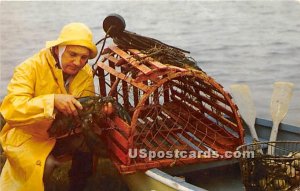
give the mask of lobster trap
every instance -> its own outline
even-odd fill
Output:
[[[243,183],[247,191],[266,191],[289,190],[296,190],[300,188],[300,141],[278,141],[276,142],[259,142],[238,147],[237,150],[241,152],[245,156],[240,158],[240,166],[242,177]],[[271,147],[275,149],[269,154],[264,154],[263,152],[266,147]],[[251,151],[251,155],[249,154]]]
[[[183,68],[160,62],[148,55],[136,49],[125,49],[114,45],[104,49],[103,59],[97,63],[97,75],[99,79],[99,89],[101,96],[112,96],[121,104],[131,117],[131,122],[126,122],[118,117],[107,121],[110,127],[106,137],[107,144],[115,164],[121,173],[126,173],[158,167],[162,167],[225,159],[224,155],[226,151],[234,151],[236,147],[242,144],[244,136],[241,120],[236,107],[228,93],[224,91],[222,86],[204,72],[190,68]],[[217,152],[220,157],[207,157],[200,155],[189,156],[190,153],[212,152]],[[184,151],[184,155],[175,155],[179,151]]]

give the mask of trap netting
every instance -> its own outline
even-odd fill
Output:
[[[253,156],[251,157],[240,157],[240,166],[243,183],[247,191],[266,191],[288,190],[295,191],[300,189],[300,141],[277,141],[275,142],[260,142],[238,146],[237,150],[241,153],[246,153],[252,152]],[[269,147],[273,148],[273,151],[269,154],[265,154],[264,151]]]
[[[224,155],[226,151],[235,151],[236,147],[243,144],[243,130],[241,120],[236,107],[228,93],[224,91],[222,86],[202,71],[187,67],[183,68],[159,62],[144,52],[134,49],[122,49],[117,46],[111,46],[105,49],[102,61],[98,62],[97,75],[99,79],[99,90],[102,96],[112,95],[128,112],[132,121],[128,123],[117,117],[108,120],[109,127],[106,138],[107,143],[114,162],[121,173],[127,173],[139,170],[145,170],[150,168],[193,163],[225,159]],[[209,157],[198,153],[215,151],[219,157]]]

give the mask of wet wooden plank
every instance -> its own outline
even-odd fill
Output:
[[[158,119],[155,119],[155,122],[152,124],[156,124],[156,129],[154,130],[152,130],[154,135],[153,136],[153,140],[157,143],[159,147],[164,147],[162,148],[166,151],[170,150],[170,148],[172,145],[176,145],[176,143],[168,138],[169,137],[164,136],[165,133],[169,133],[166,131],[162,131],[161,120],[159,124],[158,121]],[[153,123],[147,118],[144,119],[147,120],[147,123]],[[171,131],[170,129],[169,131]]]
[[[102,95],[103,97],[107,96],[106,90],[105,77],[104,70],[102,68],[98,67],[97,66],[97,71],[99,79],[99,85],[101,97]]]
[[[115,155],[115,158],[116,156],[121,163],[122,161],[122,164],[128,164],[129,160],[128,159],[128,155],[113,142],[112,140],[108,139],[107,138],[108,146],[113,154]]]
[[[232,111],[231,111],[219,104],[217,104],[216,100],[215,100],[208,98],[185,87],[181,84],[178,83],[174,81],[169,83],[173,84],[172,85],[177,87],[182,90],[187,92],[193,96],[199,99],[199,101],[207,103],[207,104],[212,106],[217,110],[222,112],[232,118],[236,117],[233,115]],[[212,94],[208,94],[208,96],[212,96],[213,98]],[[226,106],[228,103],[229,102],[226,102]]]
[[[153,123],[147,119],[145,117],[145,124],[138,122],[138,125],[143,131],[138,132],[140,133],[140,134],[139,138],[143,141],[142,142],[146,144],[150,151],[151,150],[156,150],[157,152],[157,149],[167,151],[169,148],[169,146],[166,141],[159,136],[158,135],[159,128]]]
[[[153,72],[152,71],[151,68],[148,67],[142,64],[134,58],[133,57],[132,55],[127,54],[127,53],[116,46],[110,46],[109,48],[114,52],[120,56],[122,58],[128,61],[128,63],[132,65],[132,66],[136,68],[140,71],[145,74],[149,74]]]
[[[181,118],[186,119],[191,123],[194,128],[199,127],[201,127],[196,129],[206,134],[210,137],[216,137],[217,135],[217,142],[221,142],[221,144],[223,144],[227,146],[231,146],[235,144],[237,138],[228,132],[223,128],[221,128],[215,124],[216,125],[212,126],[212,123],[206,123],[207,121],[205,116],[201,116],[201,118],[199,115],[195,116],[195,112],[192,112],[192,109],[188,110],[182,102],[174,102],[174,104],[168,104],[168,108],[172,109],[176,107],[178,112],[178,116]]]
[[[170,148],[174,148],[172,149],[178,148],[178,146],[181,146],[182,149],[187,150],[192,150],[192,149],[187,143],[182,141],[182,138],[177,135],[174,131],[174,129],[170,129],[167,131],[160,131],[158,132],[162,138],[169,142],[170,146]],[[162,127],[167,127],[167,126],[162,120],[158,120],[159,125],[164,126]],[[182,131],[181,133],[178,134],[182,134]]]
[[[139,92],[138,88],[134,87],[133,88],[134,103],[135,108],[137,105],[138,105],[140,96],[139,97]]]
[[[120,133],[122,133],[127,137],[129,137],[131,132],[131,128],[129,124],[128,124],[120,118],[118,117],[114,117],[113,122],[114,122],[116,127],[120,129],[121,129],[122,132]]]
[[[167,65],[169,69],[171,69],[175,71],[181,72],[185,72],[189,70],[182,68],[172,65]]]
[[[195,90],[198,90],[200,94],[200,92],[202,92],[206,94],[211,95],[211,97],[212,97],[225,104],[228,104],[228,102],[224,97],[223,95],[216,94],[215,92],[221,93],[217,89],[209,84],[204,83],[206,82],[201,82],[198,80],[191,82],[193,81],[188,81],[188,80],[184,78],[180,78],[180,82],[181,81],[186,84],[190,84],[190,85],[195,87]]]
[[[153,142],[152,144],[147,138],[147,136],[145,136],[145,137],[141,139],[142,143],[145,145],[146,145],[147,148],[145,148],[149,151],[155,149],[153,148],[157,148],[157,144],[155,142],[155,146]]]
[[[122,92],[123,98],[124,104],[123,102],[124,108],[124,109],[128,111],[129,109],[130,104],[129,101],[129,96],[128,83],[122,80]],[[125,73],[123,68],[121,68],[121,72],[124,73]]]
[[[163,69],[167,69],[167,66],[155,60],[147,55],[142,53],[138,50],[134,49],[129,49],[130,52],[142,59],[147,61],[150,64],[156,68]]]
[[[204,112],[212,117],[216,119],[228,127],[234,130],[235,131],[237,131],[237,125],[227,119],[223,116],[215,113],[211,110],[200,104],[186,97],[185,96],[184,101],[186,101],[190,104],[200,109],[200,111]],[[172,97],[175,95],[182,98],[181,99],[182,99],[183,95],[182,95],[178,92],[177,91],[172,89],[171,93],[173,94]],[[180,101],[182,100],[178,100]]]
[[[112,54],[106,54],[102,56],[106,59],[101,62],[106,62],[104,61],[108,60],[114,63],[115,64],[116,64],[120,61],[118,59],[114,57],[114,53],[110,53]]]
[[[106,71],[111,74],[125,81],[130,84],[131,84],[139,89],[144,90],[142,91],[146,92],[148,91],[148,87],[142,83],[138,82],[136,82],[131,78],[122,73],[118,72],[112,68],[108,66],[102,62],[98,62],[97,64],[98,66]]]
[[[223,103],[226,104],[228,103],[226,99],[224,97],[219,91],[219,90],[214,87],[210,84],[207,83],[203,81],[200,81],[200,79],[196,79],[195,81],[184,79],[186,78],[180,78],[180,82],[181,81],[186,84],[190,84],[196,88],[196,89],[205,93],[206,94],[210,95],[214,98]],[[219,92],[217,93],[212,93],[214,92]]]
[[[159,125],[161,126],[165,129],[165,133],[163,132],[162,131],[163,136],[169,137],[173,140],[177,140],[176,141],[174,144],[184,145],[187,146],[187,144],[181,140],[181,139],[177,134],[177,133],[181,134],[185,131],[182,128],[178,127],[178,124],[176,122],[169,119],[161,113],[160,113],[159,117],[163,119],[159,120],[158,121]]]
[[[203,151],[208,151],[208,149],[209,148],[205,147],[204,141],[203,143],[201,140],[198,141],[193,137],[189,134],[188,135],[187,131],[183,131],[181,135],[186,139],[196,146],[197,148]]]
[[[114,142],[116,142],[121,146],[123,147],[122,150],[128,150],[129,146],[128,139],[121,134],[121,133],[116,130],[110,130],[108,134],[111,138],[112,140],[113,138]]]
[[[191,133],[200,140],[201,140],[207,145],[214,150],[218,151],[220,153],[224,153],[227,149],[221,145],[219,144],[217,144],[217,137],[211,137],[207,135],[207,134],[197,130],[192,127],[193,125],[188,121],[186,119],[180,118],[176,114],[171,111],[167,109],[164,109],[164,111],[174,119],[176,119],[177,122],[183,126],[184,130],[189,130],[187,131],[193,132]]]
[[[169,96],[170,98],[169,87],[169,83],[164,83],[163,86],[163,90],[164,102],[169,102],[170,101]]]
[[[172,120],[168,118],[162,113],[158,116],[161,117],[163,121],[165,121],[167,122],[165,123],[169,125],[165,127],[168,128],[169,126],[173,127],[174,126],[178,127],[176,129],[174,128],[170,131],[169,132],[172,137],[180,143],[178,144],[184,145],[188,145],[186,146],[190,147],[189,150],[194,150],[194,148],[193,148],[185,142],[183,141],[182,137],[183,137],[192,143],[196,146],[201,150],[203,151],[207,151],[208,150],[204,145],[203,147],[203,143],[195,140],[195,138],[190,136],[186,130],[187,129],[179,128],[178,125],[179,125],[176,120]]]
[[[220,147],[226,146],[230,146],[230,148],[233,144],[233,142],[232,141],[228,141],[228,139],[225,139],[217,132],[209,128],[209,127],[202,123],[194,123],[190,120],[181,115],[182,116],[178,116],[179,118],[179,123],[186,123],[184,129],[185,132],[189,132],[188,131],[195,135],[198,139],[205,142],[205,141],[209,141],[209,143],[212,143],[217,145]]]
[[[158,89],[156,89],[153,93],[153,100],[154,104],[159,104],[160,91],[159,93]]]
[[[146,85],[145,86],[149,87],[152,85],[149,83],[152,83],[148,80],[141,82]],[[149,105],[150,101],[148,97],[146,100],[145,98],[145,105]],[[146,92],[142,93],[145,94],[145,93]]]
[[[139,75],[134,79],[138,82],[147,81],[145,80],[150,80],[156,83],[158,83],[161,78],[162,80],[162,76],[166,75],[170,73],[170,71],[165,71],[167,70],[160,71],[155,69],[152,71],[153,73],[147,75],[143,74],[144,75]]]
[[[214,98],[223,103],[227,104],[228,102],[224,97],[219,91],[219,90],[212,86],[204,83],[205,82],[200,82],[199,80],[195,82],[198,82],[196,83],[194,83],[195,87],[199,88],[202,91],[206,94],[208,94],[212,96]],[[217,92],[219,93],[212,93],[212,91]],[[199,85],[197,84],[198,83],[199,83]],[[201,84],[203,85],[200,85]]]
[[[237,138],[236,138],[229,134],[230,135],[226,135],[222,133],[225,132],[220,130],[222,129],[216,130],[215,130],[209,125],[201,121],[196,121],[195,119],[192,121],[189,122],[191,123],[193,128],[194,128],[198,131],[202,132],[211,137],[216,137],[217,142],[223,145],[229,147],[231,147],[237,144],[236,143]],[[205,129],[203,127],[204,124],[206,124]],[[183,118],[185,117],[181,115],[181,118]]]

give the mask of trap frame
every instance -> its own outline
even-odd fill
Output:
[[[150,56],[136,49],[123,49],[113,44],[103,51],[102,60],[97,63],[96,74],[99,78],[99,89],[101,96],[113,96],[128,112],[132,121],[128,123],[118,117],[106,120],[110,127],[105,137],[113,160],[120,173],[129,173],[138,170],[146,170],[152,168],[197,163],[225,159],[224,155],[226,151],[235,151],[236,147],[244,143],[244,131],[237,107],[232,101],[230,96],[219,83],[202,71],[191,68],[182,68],[166,63],[161,63]],[[205,152],[214,151],[218,153],[219,157],[208,157],[202,156],[192,157],[152,158],[139,156],[132,158],[129,152],[136,149],[138,153],[142,151],[165,152],[183,151],[188,152]]]

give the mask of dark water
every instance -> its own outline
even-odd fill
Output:
[[[166,43],[191,51],[191,56],[197,60],[200,67],[219,82],[228,90],[230,83],[246,83],[251,87],[257,108],[258,117],[270,118],[269,109],[272,88],[272,84],[276,81],[289,81],[295,84],[294,96],[285,122],[300,126],[300,38],[300,1],[292,1],[164,1],[133,1],[63,2],[1,2],[0,13],[1,41],[0,39],[1,49],[0,59],[1,67],[1,86],[0,100],[6,93],[5,89],[12,75],[15,66],[45,46],[45,41],[55,39],[63,25],[75,21],[84,22],[92,29],[96,41],[103,37],[102,20],[110,13],[119,13],[125,18],[128,30],[147,36],[156,38]]]

